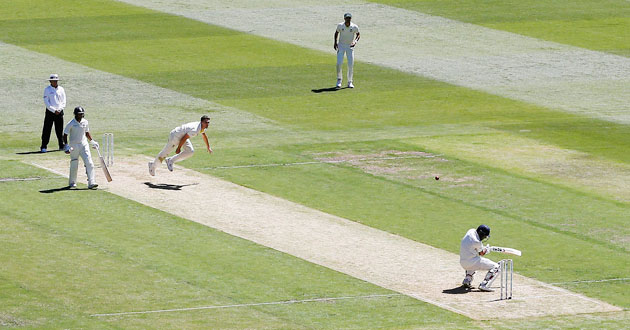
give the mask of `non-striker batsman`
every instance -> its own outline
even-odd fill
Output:
[[[74,108],[74,117],[66,126],[64,130],[63,141],[65,145],[64,150],[66,154],[70,154],[71,161],[70,162],[69,185],[70,189],[76,187],[76,183],[78,168],[79,157],[82,157],[88,180],[88,189],[94,189],[98,186],[95,181],[94,170],[94,166],[89,148],[88,143],[94,148],[98,148],[98,143],[92,139],[89,130],[88,121],[84,118],[85,110],[80,106]]]

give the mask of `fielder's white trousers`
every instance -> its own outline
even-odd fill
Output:
[[[353,75],[354,53],[354,48],[347,45],[338,44],[336,69],[337,71],[337,79],[340,80],[342,79],[342,66],[345,54],[347,57],[347,63],[348,67],[347,78],[349,83],[353,81]]]
[[[488,270],[499,267],[498,263],[484,257],[479,256],[469,260],[464,260],[460,259],[460,263],[462,267],[466,270],[466,274],[472,275],[475,271],[480,270]]]
[[[180,142],[181,138],[172,134],[171,134],[167,143],[161,152],[159,153],[157,158],[166,158],[172,152],[176,149]],[[179,154],[177,154],[172,158],[173,162],[182,161],[190,157],[194,154],[194,149],[192,144],[189,138],[182,147],[182,149]]]
[[[70,159],[71,157],[70,166],[69,181],[69,185],[73,185],[76,184],[77,175],[78,169],[79,157],[83,158],[83,162],[86,169],[86,173],[88,180],[88,184],[92,186],[95,182],[94,173],[94,165],[91,156],[88,143],[87,142],[83,143],[71,145],[70,146],[72,149],[70,153]]]

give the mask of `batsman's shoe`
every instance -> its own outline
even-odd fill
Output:
[[[166,159],[166,162],[168,170],[172,172],[173,170],[173,162],[171,157],[170,157]]]
[[[462,283],[462,286],[467,287],[465,288],[471,289],[472,287],[472,283],[473,277],[468,275],[469,276],[466,276]]]
[[[72,183],[68,185],[68,189],[72,189],[77,187],[76,183]]]
[[[481,291],[488,292],[493,292],[494,290],[485,283],[482,282],[479,286],[479,290]]]
[[[155,176],[155,165],[154,167],[155,163],[152,161],[148,163],[149,172],[151,176]]]
[[[354,88],[354,86],[352,82],[348,82],[348,88]]]
[[[88,189],[92,189],[92,190],[97,188],[98,186],[98,184],[90,184],[89,186],[88,184]]]
[[[338,79],[336,83],[336,87],[335,85],[336,88],[341,88],[342,80],[340,79]]]

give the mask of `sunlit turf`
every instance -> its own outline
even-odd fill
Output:
[[[169,324],[178,328],[193,328],[201,324],[206,328],[247,327],[297,328],[306,327],[333,328],[345,327],[364,328],[376,323],[383,327],[440,324],[447,320],[466,319],[431,305],[403,296],[345,300],[337,302],[249,307],[161,314],[97,317],[93,314],[241,304],[332,297],[347,297],[393,293],[386,290],[284,254],[124,199],[103,191],[75,190],[49,191],[67,184],[66,179],[16,161],[0,161],[3,176],[14,178],[41,178],[41,180],[2,182],[0,203],[3,213],[0,219],[3,229],[0,242],[3,252],[0,256],[4,291],[0,298],[5,307],[0,314],[0,322],[10,316],[17,325],[45,328],[56,327],[90,327],[117,326],[125,328],[167,328]],[[17,199],[9,197],[9,193],[21,196]]]
[[[630,2],[623,0],[557,0],[553,1],[543,0],[524,1],[510,0],[491,0],[487,1],[461,0],[374,0],[373,2],[390,5],[444,17],[537,38],[556,42],[630,57],[630,44],[626,41],[630,40]]]
[[[357,89],[315,93],[311,90],[330,88],[334,80],[334,56],[111,1],[66,1],[52,11],[38,10],[49,5],[47,1],[12,1],[0,11],[0,40],[29,49],[247,111],[277,123],[274,130],[208,131],[216,153],[211,156],[199,154],[181,165],[453,252],[466,229],[485,222],[493,227],[492,243],[518,247],[527,252],[517,262],[517,273],[554,283],[582,280],[629,277],[626,224],[629,206],[573,182],[546,178],[516,159],[507,166],[490,156],[516,141],[527,146],[550,146],[558,150],[577,150],[605,162],[630,163],[629,126],[600,121],[522,103],[363,63],[356,64]],[[154,309],[195,305],[287,299],[303,296],[371,293],[379,289],[298,260],[104,193],[62,192],[46,195],[38,191],[63,186],[66,180],[57,178],[31,182],[0,183],[6,231],[4,269],[12,272],[4,287],[17,298],[4,298],[15,310],[7,315],[45,327],[50,324],[72,327],[107,325],[140,328],[167,324],[177,328],[181,317],[191,324],[211,324],[217,327],[324,328],[385,326],[390,327],[469,327],[475,324],[457,315],[407,299],[347,302],[321,307],[302,306],[254,308],[218,313],[117,318],[113,321],[88,318],[85,314],[103,312],[98,300],[81,301],[79,295],[99,295],[111,310]],[[396,160],[378,166],[411,169],[378,174],[349,163],[238,169],[213,169],[217,166],[313,161],[320,152],[371,154],[390,150],[427,152],[446,161],[432,159]],[[142,127],[130,118],[116,121],[115,132],[120,153],[153,155],[161,149],[168,133],[148,125]],[[454,18],[484,25],[509,25],[516,17],[499,19],[515,2],[494,3],[496,12],[475,1],[477,8],[427,1],[413,4],[421,12],[433,4],[434,14],[448,11]],[[610,283],[558,285],[628,308],[628,281]],[[37,144],[38,136],[1,132],[0,156],[28,161],[32,156],[15,156]],[[533,320],[529,325],[595,327],[585,318]],[[613,34],[609,28],[599,31],[607,35],[586,48],[609,47],[614,53],[626,50],[614,40],[625,33]],[[0,176],[46,175],[43,171],[2,163]],[[62,22],[52,38],[44,37],[53,17]],[[570,37],[590,45],[591,31]],[[57,260],[53,274],[45,276],[44,262]],[[71,270],[81,267],[97,271],[80,278]],[[539,18],[558,19],[561,6]],[[610,326],[627,323],[627,316],[607,321]],[[569,22],[580,14],[572,9],[564,14]],[[63,291],[55,291],[50,280],[61,281]],[[247,275],[250,263],[262,268]],[[531,29],[531,34],[546,27],[542,22]],[[430,179],[434,172],[444,176],[440,182]],[[609,11],[592,11],[600,20]],[[6,258],[21,254],[32,260]],[[76,281],[90,284],[109,281],[101,285],[76,285]],[[163,111],[184,112],[178,108]]]

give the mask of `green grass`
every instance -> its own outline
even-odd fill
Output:
[[[553,1],[543,0],[524,1],[504,0],[475,1],[471,0],[376,0],[371,2],[390,5],[434,15],[441,16],[486,27],[515,33],[532,37],[609,53],[630,57],[630,44],[626,41],[630,39],[630,2],[622,0],[603,0],[599,1],[589,0],[557,0]]]
[[[518,261],[516,272],[551,283],[630,277],[627,227],[629,203],[616,200],[626,197],[591,187],[580,177],[552,176],[530,165],[519,148],[539,148],[584,153],[576,163],[586,170],[592,159],[604,165],[629,165],[630,127],[543,108],[359,62],[354,73],[362,83],[356,89],[314,94],[311,89],[330,87],[334,72],[333,56],[111,1],[65,1],[50,11],[47,1],[9,1],[0,10],[0,41],[243,110],[274,122],[273,128],[246,127],[238,132],[211,126],[212,156],[197,155],[181,165],[456,253],[464,231],[483,222],[493,227],[492,244],[518,247],[526,252]],[[630,319],[628,313],[477,323],[430,305],[402,297],[204,311],[107,318],[88,317],[93,313],[231,304],[332,296],[366,295],[388,291],[277,252],[131,202],[105,192],[65,191],[45,195],[39,191],[63,186],[66,180],[14,161],[0,160],[0,177],[46,176],[38,181],[0,182],[1,228],[0,280],[2,284],[0,324],[39,328],[249,328],[460,328],[492,326],[498,328],[598,328],[598,321],[608,328],[622,328]],[[529,34],[548,33],[547,40],[574,39],[589,48],[624,54],[628,46],[618,42],[628,32],[618,27],[583,31],[568,36],[562,31],[591,18],[591,24],[618,17],[623,28],[626,4],[615,2],[617,9],[589,0],[569,8],[566,2],[445,2],[425,1],[390,4],[497,28],[530,24]],[[153,155],[161,149],[168,132],[157,128],[161,117],[154,113],[156,124],[140,127],[131,119],[104,118],[114,129],[119,153]],[[217,166],[313,161],[320,153],[373,154],[392,150],[429,152],[437,157],[352,165],[348,163],[237,169],[211,169]],[[629,309],[629,281],[558,285]],[[0,157],[28,162],[41,155],[14,155],[38,145],[38,132],[29,135],[6,132],[0,132]],[[61,21],[52,39],[44,36],[53,18]],[[206,109],[170,109],[171,114],[207,111]],[[561,20],[563,28],[548,30],[546,23]],[[503,147],[513,160],[498,158]],[[440,182],[431,179],[433,172],[443,176]],[[596,31],[606,37],[591,38]]]
[[[15,161],[1,161],[4,176],[27,178],[39,176],[42,180],[4,182],[0,202],[3,212],[0,220],[3,230],[0,238],[3,292],[3,314],[11,316],[16,324],[32,327],[194,328],[202,323],[207,328],[238,328],[255,327],[259,324],[272,328],[366,328],[372,323],[383,327],[439,324],[452,319],[451,313],[404,296],[347,300],[338,302],[246,307],[188,312],[90,318],[90,314],[280,301],[326,297],[360,296],[392,293],[381,288],[185,220],[157,211],[103,191],[78,190],[41,193],[53,187],[63,187],[67,180]],[[20,195],[19,199],[10,198],[9,193]]]

